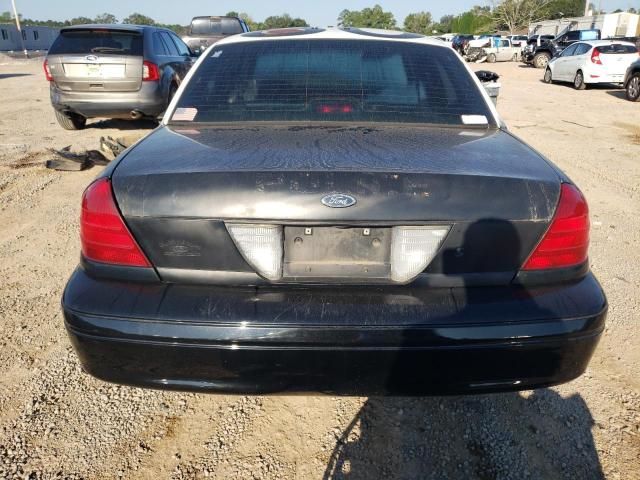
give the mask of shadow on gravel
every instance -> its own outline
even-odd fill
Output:
[[[466,479],[585,479],[596,480],[604,478],[591,431],[595,423],[583,398],[577,394],[564,398],[553,389],[480,395],[440,397],[370,397],[337,440],[323,479],[371,479],[378,478],[433,479],[455,478]],[[532,248],[529,243],[522,245],[522,233],[510,222],[498,219],[483,219],[475,222],[465,231],[462,247],[443,252],[443,273],[453,275],[464,272],[469,259],[476,259],[478,268],[482,268],[482,261],[500,271],[517,270]],[[447,375],[456,373],[456,368],[482,379],[483,372],[497,369],[514,378],[525,368],[542,375],[542,370],[522,359],[515,365],[502,365],[495,359],[478,357],[478,361],[461,366],[452,364],[425,377],[446,384]],[[494,300],[503,308],[502,295],[493,288],[475,286],[470,282],[465,285],[464,299],[460,297],[460,318],[467,308],[470,320],[480,311],[486,313]],[[553,318],[554,314],[537,304],[535,295],[524,287],[518,295],[520,307],[534,313],[534,318]],[[389,380],[402,375],[407,366],[400,364],[390,367]],[[547,365],[544,375],[553,375],[553,369]]]
[[[152,129],[156,128],[158,126],[158,122],[150,119],[136,120],[109,119],[107,120],[102,120],[87,124],[86,129],[116,129],[123,130]]]
[[[469,478],[492,479],[497,478],[604,479],[591,432],[594,421],[585,402],[579,394],[564,398],[550,388],[532,392],[460,397],[395,398],[369,398],[338,440],[323,479],[358,479],[391,478],[414,479]]]
[[[0,80],[9,78],[18,77],[31,76],[31,74],[19,73],[10,73],[6,74],[0,74]]]
[[[625,90],[619,90],[610,90],[606,91],[607,94],[622,100],[628,101],[626,97],[626,93]]]

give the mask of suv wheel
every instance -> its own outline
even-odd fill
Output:
[[[573,83],[576,90],[582,90],[586,89],[586,85],[584,81],[584,76],[582,72],[581,71],[577,71],[575,78]]]
[[[535,55],[533,59],[533,63],[536,68],[545,68],[547,65],[549,61],[550,57],[547,53],[539,53]]]
[[[55,110],[55,115],[58,122],[61,127],[67,130],[80,130],[84,128],[86,124],[86,118],[79,115],[73,114],[66,114],[62,112]]]
[[[551,83],[553,82],[552,77],[552,73],[550,68],[548,67],[547,67],[544,74],[543,79],[544,82],[547,83]]]
[[[496,55],[492,53],[487,56],[487,62],[490,63],[495,63],[496,61]]]
[[[630,101],[640,101],[640,72],[635,72],[629,79],[626,86],[626,98]]]

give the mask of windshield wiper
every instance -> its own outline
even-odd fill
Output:
[[[112,47],[95,47],[91,49],[92,54],[93,53],[97,53],[118,52],[123,52],[126,50],[122,48]]]

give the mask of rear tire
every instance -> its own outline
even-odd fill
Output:
[[[640,101],[640,72],[635,72],[629,79],[627,83],[625,88],[626,98],[630,101]]]
[[[544,83],[545,83],[549,84],[553,82],[551,69],[548,67],[547,67],[544,74],[543,79]]]
[[[550,60],[550,56],[546,53],[539,53],[534,56],[533,61],[533,65],[537,68],[545,68]]]
[[[177,91],[178,88],[177,85],[172,83],[170,87],[168,98],[167,106],[170,104]]]
[[[57,121],[61,127],[67,130],[80,130],[85,128],[86,122],[86,118],[76,114],[66,114],[62,112],[55,110],[55,114]]]
[[[497,59],[495,54],[492,53],[487,56],[487,62],[490,63],[495,63]]]
[[[583,73],[579,70],[578,70],[574,79],[573,85],[576,90],[584,90],[586,89],[586,85],[584,81],[584,77]]]

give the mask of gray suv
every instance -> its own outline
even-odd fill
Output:
[[[123,25],[80,25],[62,29],[50,49],[44,63],[45,74],[50,83],[50,96],[58,122],[64,129],[75,130],[84,128],[87,118],[100,117],[104,118],[137,119],[148,117],[154,118],[164,112],[182,80],[192,66],[194,55],[187,45],[173,32],[167,29],[149,26]]]

